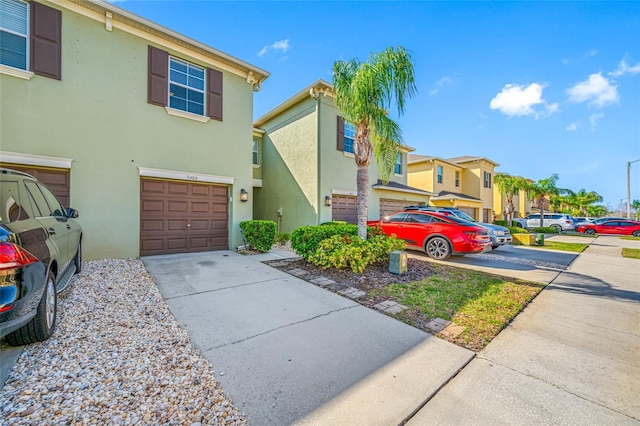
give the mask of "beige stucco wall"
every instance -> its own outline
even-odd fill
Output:
[[[72,158],[70,204],[80,212],[80,220],[84,233],[84,254],[86,259],[139,256],[140,191],[138,166],[236,178],[230,190],[233,201],[230,206],[230,244],[233,248],[241,242],[238,222],[251,219],[253,198],[247,203],[239,203],[240,188],[252,188],[251,148],[253,87],[239,76],[224,71],[224,121],[203,123],[168,115],[164,108],[147,104],[147,41],[117,29],[107,31],[104,24],[53,5],[62,10],[62,81],[36,76],[29,81],[6,75],[0,75],[1,150],[20,153]],[[179,53],[180,58],[205,66],[212,66]],[[173,54],[172,48],[159,46]]]
[[[461,193],[463,192],[464,183],[463,174],[461,168],[435,159],[433,160],[416,163],[409,165],[408,185],[414,187],[427,191],[438,193],[442,191]],[[438,166],[442,166],[443,170],[443,179],[442,183],[437,183],[437,172]],[[460,171],[460,187],[455,187],[455,172]]]

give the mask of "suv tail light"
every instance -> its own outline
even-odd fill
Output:
[[[464,231],[464,233],[467,237],[470,240],[480,242],[486,242],[490,241],[490,236],[486,233],[481,233],[473,231]]]
[[[38,262],[38,259],[28,251],[17,245],[12,243],[2,242],[4,243],[0,243],[0,271],[23,267],[33,263]]]

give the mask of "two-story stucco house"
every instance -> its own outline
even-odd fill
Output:
[[[408,185],[436,194],[430,198],[430,205],[441,207],[455,207],[468,214],[477,220],[484,222],[493,222],[494,218],[493,208],[494,198],[494,189],[493,178],[494,170],[499,164],[486,158],[466,156],[444,159],[438,157],[410,154],[408,158]]]
[[[251,149],[254,92],[270,74],[259,68],[130,13],[110,3],[98,0],[46,1],[2,0],[0,86],[0,165],[27,171],[48,184],[66,205],[79,209],[85,259],[122,257],[233,248],[242,242],[238,223],[253,217]]]
[[[256,171],[254,185],[254,218],[277,221],[279,231],[288,233],[300,226],[318,224],[333,220],[338,220],[356,223],[356,198],[357,194],[356,167],[353,152],[355,129],[340,117],[335,106],[331,84],[319,79],[261,117],[254,122],[254,160]],[[368,218],[374,220],[410,205],[427,204],[431,192],[407,186],[407,154],[413,148],[403,147],[388,182],[383,182],[374,160],[371,164],[368,206]]]

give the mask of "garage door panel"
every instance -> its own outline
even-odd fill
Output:
[[[53,169],[42,167],[0,163],[0,166],[23,172],[33,176],[48,187],[60,201],[64,207],[69,207],[70,191],[70,171],[67,169]]]
[[[228,249],[228,188],[220,185],[147,179],[141,179],[141,255],[145,255]]]
[[[396,212],[404,210],[404,208],[408,206],[422,204],[405,200],[381,199],[380,202],[380,218]]]
[[[188,189],[188,184],[184,183],[171,182],[167,182],[167,190],[168,194],[173,195],[181,195],[185,196],[188,195],[189,187]]]
[[[336,195],[332,196],[332,220],[337,221],[344,221],[350,223],[357,223],[357,218],[356,197]]]

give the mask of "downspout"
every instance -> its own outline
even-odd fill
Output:
[[[310,96],[316,100],[316,114],[317,136],[317,206],[317,225],[321,224],[321,210],[323,207],[321,189],[322,191],[322,182],[321,151],[321,147],[320,104],[320,94],[312,88],[310,90]]]

